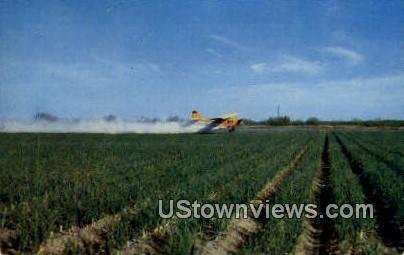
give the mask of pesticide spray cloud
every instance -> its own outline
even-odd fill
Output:
[[[30,133],[38,132],[45,133],[109,133],[113,134],[120,133],[157,133],[161,134],[184,133],[194,133],[199,131],[204,126],[178,121],[162,121],[148,122],[131,120],[120,120],[108,121],[104,119],[98,119],[96,120],[81,120],[77,121],[69,120],[58,120],[54,121],[38,120],[33,121],[21,120],[6,120],[0,121],[0,132],[17,133],[27,132]]]

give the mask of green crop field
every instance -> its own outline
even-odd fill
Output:
[[[119,134],[115,135],[97,134],[0,134],[0,254],[227,254],[312,254],[319,252],[361,254],[401,254],[404,248],[404,132],[395,130],[279,128],[265,130],[208,135],[190,134]],[[164,200],[164,211],[168,211],[168,200],[187,200],[214,204],[249,203],[270,205],[279,204],[317,204],[321,213],[326,204],[373,204],[374,218],[360,218],[310,219],[305,217],[259,218],[236,219],[234,215],[229,218],[162,218],[159,214],[159,199]]]

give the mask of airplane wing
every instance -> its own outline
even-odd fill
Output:
[[[234,117],[238,114],[235,112],[234,112],[220,116],[221,119],[232,118],[230,117]]]

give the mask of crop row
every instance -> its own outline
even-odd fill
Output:
[[[366,221],[362,219],[362,224],[365,229],[363,229],[359,239],[355,238],[361,249],[370,250],[380,250],[380,244],[378,241],[383,241],[383,246],[382,250],[395,249],[401,253],[404,248],[402,231],[404,224],[402,216],[404,212],[403,208],[403,204],[400,200],[403,193],[402,177],[398,175],[396,171],[383,162],[377,159],[373,153],[370,153],[357,142],[352,139],[348,139],[345,135],[337,134],[335,137],[343,153],[349,164],[352,171],[356,176],[362,189],[364,202],[373,204],[375,212],[375,216],[374,220]],[[372,232],[377,232],[378,240],[374,239]],[[354,229],[350,229],[352,234],[356,232]],[[356,199],[360,199],[359,195]],[[363,245],[366,241],[367,245]]]
[[[337,133],[341,133],[349,135],[354,138],[363,141],[367,146],[371,146],[376,150],[383,155],[398,155],[402,157],[404,156],[404,132],[396,130],[376,130],[378,131],[370,130],[356,130],[346,131],[341,130]],[[399,157],[394,159],[400,159]]]
[[[0,159],[2,188],[1,192],[2,228],[13,229],[18,233],[18,250],[34,250],[53,232],[57,232],[61,225],[65,230],[73,225],[80,227],[106,215],[116,213],[131,205],[137,205],[138,212],[135,216],[130,215],[111,231],[106,247],[120,247],[124,241],[134,238],[144,229],[150,229],[160,223],[156,213],[156,201],[160,198],[173,198],[191,194],[196,198],[204,197],[211,191],[213,195],[223,193],[219,188],[215,193],[213,187],[219,187],[236,176],[241,185],[243,178],[240,172],[249,171],[267,159],[266,154],[274,158],[292,149],[288,144],[296,140],[295,146],[300,146],[310,134],[279,132],[280,133],[228,136],[154,136],[52,135],[2,135],[1,149],[4,153]]]
[[[250,238],[248,242],[241,250],[241,254],[285,254],[293,252],[299,254],[315,254],[319,252],[338,253],[381,254],[379,253],[398,254],[403,251],[402,234],[399,229],[403,226],[400,219],[402,211],[400,202],[395,203],[390,200],[378,201],[382,199],[391,199],[381,194],[374,194],[375,190],[368,186],[376,187],[376,192],[381,192],[383,187],[382,183],[370,182],[372,175],[376,171],[372,164],[386,165],[354,142],[352,137],[339,140],[331,135],[328,149],[330,169],[327,183],[316,185],[317,180],[314,176],[315,170],[319,168],[321,143],[317,142],[317,149],[308,153],[296,170],[283,184],[282,188],[276,194],[271,204],[315,203],[321,206],[323,202],[341,204],[374,204],[376,218],[350,218],[337,217],[333,220],[321,220],[316,219],[311,223],[305,219],[293,218],[271,219],[267,223],[263,232]],[[379,175],[386,174],[384,183],[397,181],[396,177],[389,176],[393,171],[387,168],[379,169]],[[395,183],[396,191],[403,187],[399,183]],[[320,187],[317,198],[314,187]],[[399,206],[392,212],[393,205]],[[360,170],[356,165],[360,163]],[[394,215],[386,215],[386,209],[388,213]]]
[[[401,200],[404,192],[400,151],[402,133],[387,131],[376,132],[339,130],[325,135],[323,131],[292,130],[254,133],[241,133],[230,135],[116,135],[21,135],[1,134],[0,152],[0,208],[1,212],[0,239],[5,230],[14,231],[17,235],[13,249],[29,252],[40,250],[40,254],[61,253],[108,253],[121,254],[144,253],[185,254],[203,251],[206,246],[223,235],[230,234],[233,219],[161,219],[158,214],[158,199],[165,201],[183,199],[205,203],[249,203],[269,183],[277,178],[279,170],[292,162],[305,145],[309,144],[307,151],[289,173],[280,179],[270,198],[269,204],[295,204],[317,203],[322,211],[325,203],[348,204],[370,203],[375,206],[376,219],[339,218],[332,220],[311,220],[295,217],[260,221],[260,235],[254,231],[244,236],[242,244],[235,251],[242,254],[268,253],[272,254],[323,252],[362,253],[394,253],[403,249],[403,233],[404,205]],[[392,144],[387,149],[387,144],[380,141],[387,141]],[[381,132],[386,132],[384,139]]]
[[[247,242],[240,251],[240,254],[287,254],[292,252],[297,241],[303,230],[302,222],[303,218],[293,217],[291,218],[286,217],[278,219],[269,219],[262,232],[258,235],[250,237]],[[321,150],[323,142],[323,135],[319,135],[314,141],[309,150],[291,175],[286,178],[274,196],[269,202],[270,207],[276,204],[306,204],[310,202],[311,185],[315,173],[319,166],[321,155]]]
[[[250,181],[250,177],[254,178],[257,182],[261,181],[254,175],[264,168],[268,160],[276,157],[276,155],[284,155],[295,150],[307,139],[301,139],[296,137],[296,139],[291,139],[289,143],[282,143],[276,145],[265,147],[250,160],[235,161],[214,170],[215,171],[211,176],[203,178],[198,177],[196,182],[189,185],[176,187],[176,191],[166,196],[159,197],[166,200],[171,199],[175,200],[184,199],[191,201],[197,200],[201,202],[222,202],[226,199],[232,199],[238,195],[243,194],[249,194],[249,192],[237,191],[240,189],[247,189],[252,188],[251,185],[243,185]],[[190,251],[193,245],[193,238],[201,229],[205,229],[203,235],[208,231],[214,231],[220,226],[220,222],[210,221],[205,221],[198,219],[191,219],[189,220],[181,220],[181,224],[174,224],[165,238],[164,242],[161,243],[159,249],[180,253],[186,253]],[[157,208],[150,208],[149,213],[144,213],[142,218],[135,218],[129,222],[135,222],[144,221],[144,217],[148,217],[152,219],[152,223],[144,228],[149,231],[157,225],[164,225],[157,216]],[[139,238],[139,232],[134,231],[130,226],[126,231],[131,234],[131,238],[135,239]],[[118,233],[108,239],[123,240],[128,240],[124,237]],[[132,224],[124,223],[119,226],[126,228]]]
[[[402,203],[402,194],[404,194],[404,184],[403,186],[404,178],[400,173],[403,169],[396,169],[387,164],[368,152],[357,142],[345,134],[339,134],[339,138],[348,149],[351,156],[364,171],[362,174],[368,178],[371,186],[379,188],[382,196],[386,199],[389,204],[399,207],[395,216],[398,219],[404,219],[404,203]]]

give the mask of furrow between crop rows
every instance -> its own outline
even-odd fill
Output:
[[[223,254],[236,253],[247,239],[249,237],[257,233],[265,225],[266,221],[264,217],[257,219],[250,217],[238,219],[234,217],[229,224],[228,230],[224,234],[219,236],[214,240],[207,243],[205,247],[202,247],[201,253],[206,255],[211,254]],[[257,208],[276,193],[283,180],[292,173],[301,160],[308,149],[308,145],[305,145],[297,154],[289,164],[279,171],[273,179],[267,183],[261,191],[257,194],[255,199],[251,203]]]
[[[17,232],[14,230],[4,229],[0,229],[0,254],[16,254],[17,252],[15,248],[17,243],[18,235],[17,237]]]
[[[303,222],[303,231],[296,246],[295,254],[339,254],[338,247],[338,243],[334,221],[326,216],[325,218],[326,206],[334,202],[334,197],[332,188],[329,181],[330,175],[329,139],[327,134],[326,135],[322,153],[320,166],[316,174],[312,184],[312,192],[311,194],[312,202],[317,205],[319,217],[313,218],[305,218]]]
[[[136,210],[135,208],[126,208],[119,213],[112,215],[108,215],[93,223],[82,228],[74,227],[66,232],[62,232],[50,237],[39,249],[38,253],[39,255],[46,254],[64,254],[66,251],[66,246],[69,245],[73,247],[78,250],[83,251],[87,254],[91,254],[98,250],[100,246],[104,243],[105,235],[108,232],[118,223],[122,220],[123,217],[127,217],[132,214],[135,214]]]

